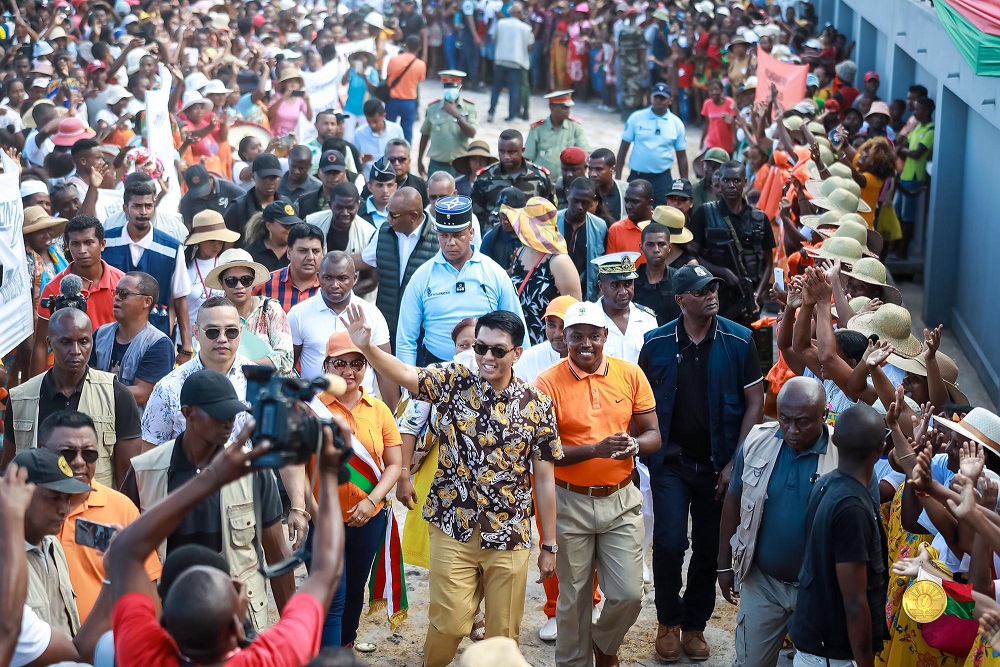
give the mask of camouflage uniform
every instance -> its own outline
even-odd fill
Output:
[[[617,56],[619,60],[621,75],[618,80],[618,84],[622,97],[622,113],[625,115],[644,106],[644,98],[642,88],[642,64],[646,54],[646,41],[642,30],[637,26],[630,24],[626,24],[619,33]]]
[[[551,178],[548,170],[525,160],[523,168],[512,174],[502,174],[501,164],[497,163],[483,169],[477,176],[472,188],[473,212],[481,222],[489,219],[489,214],[495,205],[500,193],[504,188],[512,186],[520,189],[530,196],[542,197],[554,202],[554,192]],[[483,234],[487,231],[484,227]]]

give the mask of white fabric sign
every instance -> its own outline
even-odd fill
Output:
[[[2,268],[2,284],[0,288],[0,321],[5,323],[0,329],[0,355],[5,355],[14,349],[33,332],[33,311],[31,297],[31,280],[28,274],[24,241],[22,233],[24,218],[23,206],[19,194],[20,168],[6,153],[0,152],[0,162],[4,170],[0,177],[0,264]]]
[[[144,126],[146,144],[151,153],[164,164],[164,180],[169,184],[169,188],[157,208],[169,211],[178,211],[181,195],[181,189],[175,166],[175,151],[169,113],[169,98],[172,80],[169,70],[161,64],[159,73],[161,81],[159,88],[146,92],[146,122]]]

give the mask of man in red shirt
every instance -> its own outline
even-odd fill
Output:
[[[654,206],[654,193],[652,185],[649,181],[642,179],[636,179],[630,182],[626,190],[623,202],[626,216],[612,225],[608,229],[606,243],[606,254],[621,252],[640,252],[642,229],[640,225],[644,226],[651,220]],[[646,260],[641,254],[637,261],[637,265],[642,265]]]
[[[100,258],[105,245],[104,230],[99,220],[93,216],[79,215],[72,218],[67,224],[64,232],[67,249],[74,259],[66,269],[56,275],[43,289],[37,311],[38,316],[35,330],[34,345],[29,373],[32,377],[45,371],[48,366],[48,352],[47,345],[49,310],[40,304],[46,299],[60,294],[60,286],[64,277],[70,274],[80,277],[83,283],[82,293],[87,299],[87,312],[95,331],[101,325],[114,322],[114,292],[120,279],[124,276],[123,272],[109,265]]]
[[[183,663],[203,665],[226,663],[227,667],[296,667],[308,663],[319,651],[324,619],[343,571],[344,525],[340,520],[324,520],[340,516],[338,473],[344,457],[330,428],[323,428],[323,448],[320,457],[320,493],[310,576],[285,606],[281,621],[259,635],[248,648],[240,648],[248,599],[245,584],[214,568],[197,565],[179,575],[163,601],[162,619],[156,618],[154,590],[143,564],[156,547],[178,528],[185,516],[210,496],[254,470],[249,464],[270,449],[269,444],[258,442],[250,451],[243,451],[255,425],[251,418],[233,445],[224,450],[200,474],[148,510],[119,534],[104,561],[115,605],[112,617],[117,665],[121,667],[177,667]],[[347,424],[334,416],[335,427],[343,434],[351,433]]]

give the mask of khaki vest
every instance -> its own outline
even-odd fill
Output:
[[[113,458],[115,444],[117,440],[113,381],[115,375],[90,368],[86,374],[78,410],[91,417],[97,429],[99,456],[96,466],[95,481],[114,489],[114,471]],[[14,439],[17,451],[37,447],[38,406],[41,383],[48,371],[10,390],[10,401],[13,417]]]
[[[744,466],[742,477],[743,486],[740,501],[740,520],[736,532],[730,540],[733,552],[733,565],[736,581],[743,582],[753,563],[758,533],[767,496],[767,487],[783,440],[779,435],[780,430],[777,421],[754,426],[743,443]],[[828,435],[827,452],[818,456],[817,475],[821,476],[836,469],[838,461],[837,450],[832,441],[833,427],[826,426]]]
[[[58,539],[53,536],[45,536],[39,546],[49,566],[48,576],[58,577],[60,595],[69,619],[71,636],[75,637],[79,631],[81,623],[78,612],[75,593],[69,575],[69,570],[64,551]],[[37,574],[34,567],[27,567],[28,579],[26,604],[43,621],[55,627],[62,627],[62,623],[51,620],[58,614],[62,614],[63,610],[51,610],[45,581]]]
[[[261,558],[260,537],[257,527],[261,522],[254,500],[254,475],[248,475],[223,487],[220,492],[223,556],[229,565],[231,575],[245,583],[250,603],[249,613],[256,629],[261,632],[268,627],[268,603],[266,581],[260,570]],[[170,440],[141,455],[132,459],[132,465],[136,478],[140,501],[140,511],[144,512],[163,500],[168,494],[168,472],[175,441]],[[165,558],[166,542],[157,547],[161,563]]]

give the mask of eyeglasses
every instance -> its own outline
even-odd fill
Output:
[[[115,289],[114,294],[115,298],[123,300],[127,299],[130,296],[146,296],[142,294],[137,292],[131,292],[127,290],[119,288],[120,289]]]
[[[232,276],[226,276],[223,280],[223,284],[227,287],[231,289],[235,288],[238,284],[244,287],[250,287],[254,281],[254,275],[245,275],[240,277]]]
[[[367,361],[363,359],[354,360],[349,362],[341,359],[337,359],[327,358],[324,363],[336,370],[340,371],[346,369],[349,365],[352,370],[359,372],[364,370],[367,365]]]
[[[222,332],[223,330],[217,327],[209,327],[202,330],[205,336],[210,340],[216,340]],[[226,327],[224,330],[226,338],[232,341],[240,335],[240,329],[237,327]]]
[[[88,464],[93,464],[99,459],[99,451],[90,449],[82,450],[68,448],[66,449],[59,450],[58,454],[69,464],[73,463],[78,455]]]
[[[394,157],[386,157],[386,160],[392,163],[402,163],[408,161],[410,157],[399,156]]]
[[[689,291],[688,294],[699,298],[703,298],[711,294],[718,292],[719,288],[719,283],[713,283],[709,285],[698,290]]]
[[[492,353],[495,358],[502,358],[512,351],[500,346],[490,346],[478,341],[472,345],[472,348],[477,355],[484,356],[488,351]]]

